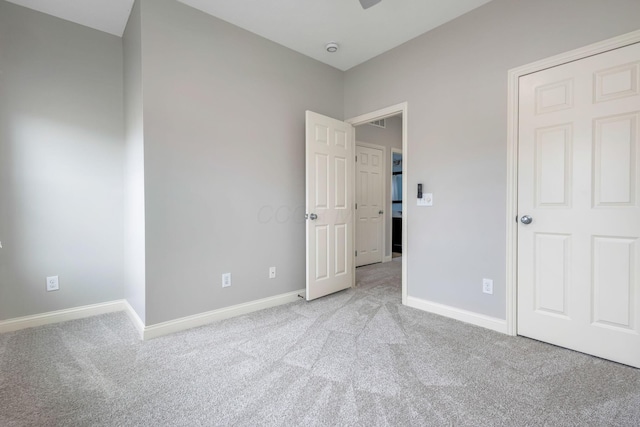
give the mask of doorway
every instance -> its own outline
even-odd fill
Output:
[[[407,135],[408,103],[402,103],[346,120],[346,122],[352,124],[357,129],[366,129],[362,126],[372,126],[371,121],[380,124],[381,119],[397,120],[401,133],[401,147],[390,147],[386,150],[387,156],[384,164],[387,171],[385,179],[385,196],[386,200],[384,212],[386,230],[385,235],[385,254],[382,261],[392,261],[392,214],[393,210],[392,197],[392,176],[391,157],[392,149],[403,153],[403,173],[400,178],[402,191],[400,202],[396,204],[403,216],[401,226],[401,247],[402,257],[397,258],[402,264],[402,303],[406,306],[407,294],[407,268],[408,264],[407,235],[407,187],[406,183],[407,171],[406,161],[408,140]]]
[[[402,151],[397,149],[391,149],[391,183],[392,187],[391,192],[391,211],[392,219],[391,238],[392,244],[391,248],[392,254],[392,259],[398,258],[402,256],[402,204],[403,200],[402,196],[403,158]]]

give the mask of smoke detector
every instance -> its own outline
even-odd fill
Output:
[[[327,52],[332,53],[336,52],[338,50],[339,46],[336,42],[328,42],[325,47],[327,51]]]

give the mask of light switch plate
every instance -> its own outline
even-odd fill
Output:
[[[417,206],[433,206],[433,194],[431,193],[423,193],[423,198],[421,199],[417,199]]]

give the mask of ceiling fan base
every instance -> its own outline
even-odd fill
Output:
[[[367,9],[379,3],[382,0],[359,0],[361,5],[363,9]]]

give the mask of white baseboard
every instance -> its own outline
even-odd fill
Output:
[[[12,332],[23,329],[90,317],[113,312],[124,311],[127,315],[138,332],[141,339],[145,340],[208,324],[215,321],[229,318],[280,305],[296,301],[300,299],[299,295],[305,295],[305,289],[300,290],[207,312],[181,318],[149,326],[145,326],[142,320],[126,300],[121,300],[105,303],[86,306],[0,321],[0,333]]]
[[[445,305],[409,296],[407,299],[407,306],[450,318],[506,334],[508,333],[506,320],[500,319]]]
[[[383,258],[383,261],[382,262],[384,263],[392,261],[392,255],[388,256],[384,256]]]
[[[181,318],[149,326],[144,327],[142,333],[142,339],[146,340],[204,325],[217,321],[284,304],[296,301],[300,299],[299,294],[304,294],[305,290],[301,290],[236,305],[220,309]]]
[[[0,321],[0,333],[12,332],[28,328],[52,324],[62,322],[90,317],[103,314],[125,310],[125,300],[119,300],[110,302],[90,305],[68,309],[50,312]]]
[[[144,335],[145,325],[143,321],[127,300],[124,300],[124,310],[127,315],[135,328],[138,332],[140,339],[144,339]]]

